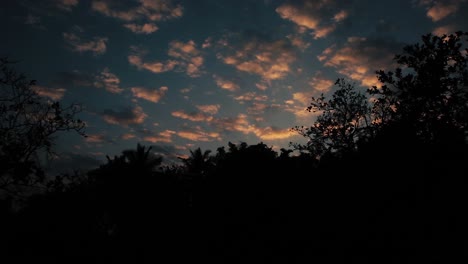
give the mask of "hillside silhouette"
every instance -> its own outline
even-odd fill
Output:
[[[43,134],[38,125],[32,125],[32,135],[17,134],[16,127],[7,127],[9,112],[20,108],[8,107],[16,102],[2,101],[0,134],[1,182],[0,210],[1,258],[68,263],[96,260],[108,262],[121,261],[132,263],[181,263],[192,262],[215,263],[457,263],[468,256],[467,219],[468,125],[468,33],[457,32],[445,36],[423,35],[420,43],[406,46],[395,58],[398,67],[391,71],[375,70],[381,85],[361,91],[348,80],[338,78],[333,96],[313,97],[307,110],[319,113],[316,122],[291,129],[308,139],[306,144],[291,143],[290,148],[277,151],[265,144],[230,143],[213,151],[196,148],[179,165],[163,166],[162,158],[154,154],[149,147],[138,144],[135,149],[125,150],[93,170],[60,175],[52,179],[45,178],[33,153],[50,145],[49,138],[55,131],[72,130],[82,133],[81,120],[75,119],[76,109],[32,100],[35,104],[54,110],[55,115],[49,121],[56,129]],[[9,63],[2,61],[4,75],[0,81],[3,87],[11,83]],[[21,149],[32,150],[30,146],[34,149],[26,159]],[[28,92],[29,83],[21,82],[22,91]],[[23,140],[38,137],[33,135],[44,135],[40,141]]]

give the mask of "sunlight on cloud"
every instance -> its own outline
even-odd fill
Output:
[[[110,109],[104,110],[102,117],[103,116],[104,121],[110,124],[120,125],[126,127],[130,125],[141,124],[143,123],[147,116],[147,114],[143,112],[143,110],[140,106],[136,106],[132,108],[128,107],[117,111]]]
[[[195,41],[191,40],[186,43],[179,41],[172,41],[169,45],[170,47],[168,53],[169,56],[179,59],[179,63],[178,64],[186,68],[186,74],[192,77],[196,77],[200,76],[201,72],[200,68],[203,64],[204,60],[200,52],[196,47]]]
[[[146,136],[142,139],[145,141],[153,143],[163,142],[164,143],[171,143],[172,141],[172,135],[176,134],[176,132],[171,130],[165,130],[154,135]]]
[[[174,111],[170,114],[172,114],[172,116],[177,117],[183,119],[189,120],[193,122],[209,122],[213,120],[213,117],[202,112],[197,112],[187,113],[182,110],[177,110],[179,111]]]
[[[335,46],[325,49],[323,53],[317,57],[323,62],[325,66],[336,68],[337,72],[353,80],[358,81],[360,85],[367,87],[379,84],[375,72],[376,70],[384,69],[392,64],[394,55],[400,48],[400,44],[390,40],[372,39],[353,37],[349,37],[346,43],[340,48]]]
[[[163,86],[158,89],[149,89],[142,87],[132,87],[131,90],[133,94],[134,97],[139,98],[150,101],[156,103],[158,103],[168,90],[168,87],[164,86]]]
[[[175,5],[169,0],[138,0],[139,5],[130,7],[124,7],[122,3],[123,2],[106,0],[94,0],[91,5],[91,9],[106,16],[115,18],[127,22],[141,21],[142,20],[147,21],[142,25],[138,25],[134,23],[128,23],[123,26],[128,28],[134,32],[140,34],[142,33],[147,34],[153,33],[157,30],[157,26],[151,22],[159,21],[163,21],[178,18],[183,15],[183,7],[180,5]]]
[[[126,134],[122,134],[120,137],[121,139],[126,140],[132,139],[137,137],[136,136],[135,134],[128,133],[124,133]]]
[[[72,50],[79,52],[84,52],[89,51],[93,53],[95,54],[93,55],[98,55],[102,54],[106,52],[106,44],[108,40],[107,38],[103,37],[95,37],[91,40],[84,40],[80,37],[73,33],[69,33],[65,32],[64,31],[63,36],[65,40],[70,46]]]
[[[323,93],[328,92],[333,85],[334,85],[334,81],[324,78],[320,72],[319,72],[310,80],[309,85],[315,90]]]
[[[79,2],[78,0],[54,0],[54,3],[55,1],[57,7],[63,10],[68,11],[72,11],[72,8],[77,6]]]
[[[443,19],[448,16],[455,13],[459,10],[460,4],[466,1],[464,0],[448,0],[444,1],[426,0],[420,0],[419,3],[420,6],[425,6],[427,10],[427,11],[426,15],[434,22],[436,22]]]
[[[137,34],[150,34],[155,32],[159,29],[158,28],[154,23],[145,23],[141,25],[139,24],[131,23],[129,24],[124,24],[124,27],[128,29]]]
[[[221,141],[221,137],[219,133],[215,132],[208,132],[201,129],[201,127],[197,126],[190,129],[191,130],[186,130],[178,131],[177,134],[179,137],[187,139],[193,141],[201,141],[205,142],[217,140],[217,141]]]
[[[101,143],[105,141],[105,135],[103,134],[87,134],[85,140],[86,143]]]
[[[119,87],[120,81],[120,79],[114,74],[110,72],[109,68],[106,67],[96,78],[95,83],[94,81],[94,86],[98,88],[104,88],[108,91],[112,93],[119,93],[123,92],[124,89],[123,89]]]
[[[66,89],[62,88],[50,88],[42,86],[33,86],[32,88],[38,95],[43,97],[47,97],[53,100],[57,101],[63,98],[64,95],[66,91]]]
[[[447,25],[443,26],[440,26],[435,28],[432,32],[432,34],[439,36],[446,35],[448,35],[454,32],[455,30],[455,26],[453,25]]]
[[[225,64],[234,66],[237,70],[259,75],[267,82],[273,80],[282,79],[291,71],[290,66],[296,59],[296,57],[288,41],[280,40],[269,42],[257,39],[251,39],[237,48],[231,47],[231,52],[225,55],[220,53],[217,54],[218,59],[222,60]]]
[[[220,105],[218,104],[214,105],[197,105],[196,108],[205,113],[211,114],[213,115],[217,113],[220,108]]]
[[[326,1],[288,1],[277,8],[276,11],[282,18],[291,21],[299,26],[304,27],[313,31],[312,34],[316,39],[325,37],[336,29],[336,24],[330,24],[330,20],[334,20],[337,23],[343,21],[348,15],[345,10],[337,10],[335,3],[335,1],[328,0]]]
[[[235,83],[231,81],[224,79],[221,77],[214,74],[213,76],[212,76],[218,86],[221,88],[232,92],[237,90],[241,87]]]

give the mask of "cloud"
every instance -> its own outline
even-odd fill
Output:
[[[126,127],[130,125],[141,124],[143,123],[147,116],[147,114],[143,112],[143,109],[139,106],[132,107],[134,108],[129,107],[116,111],[117,110],[108,109],[104,110],[102,117],[103,116],[104,121],[110,124],[120,125]]]
[[[192,77],[196,77],[200,76],[201,72],[201,67],[203,64],[204,60],[200,52],[197,48],[195,42],[192,40],[190,40],[186,43],[179,41],[174,41],[170,42],[169,46],[170,46],[168,53],[169,56],[174,58],[179,59],[179,65],[185,68],[186,74]]]
[[[437,35],[437,36],[448,35],[455,32],[456,31],[456,27],[453,25],[447,25],[443,26],[440,26],[435,28],[432,32],[432,34]]]
[[[218,104],[214,104],[216,105],[199,105],[195,106],[201,111],[208,114],[212,114],[213,115],[217,113],[220,108],[220,105]]]
[[[136,137],[136,135],[134,134],[128,133],[124,133],[126,134],[123,134],[119,137],[124,140],[128,140]]]
[[[458,11],[461,4],[467,0],[447,0],[443,1],[427,0],[420,0],[419,3],[420,6],[424,6],[427,10],[426,15],[434,22],[436,22],[443,19],[448,16],[457,12]]]
[[[102,143],[106,141],[107,141],[106,136],[103,134],[87,134],[85,140],[86,143]]]
[[[314,90],[319,91],[323,93],[328,92],[335,82],[326,78],[322,76],[321,72],[318,72],[309,82],[309,84]]]
[[[105,67],[103,70],[100,74],[95,77],[95,79],[94,86],[98,88],[103,88],[110,92],[115,94],[123,92],[124,89],[123,89],[119,87],[120,81],[120,79],[114,74],[110,72],[109,68]]]
[[[67,11],[72,11],[72,8],[77,6],[79,2],[78,0],[54,0],[55,3],[58,8]]]
[[[138,5],[134,6],[124,6],[121,1],[101,0],[94,0],[91,5],[91,9],[106,16],[115,18],[122,21],[127,22],[124,27],[128,28],[134,32],[140,34],[142,33],[147,34],[155,32],[157,30],[157,26],[152,22],[160,21],[164,21],[181,17],[183,14],[183,7],[178,4],[173,4],[174,1],[168,0],[137,0]],[[143,21],[143,24],[129,23],[130,22],[136,22],[138,21]]]
[[[189,120],[193,122],[209,122],[213,120],[213,117],[203,112],[197,112],[187,113],[182,110],[171,112],[172,116],[177,117],[183,119]]]
[[[296,57],[291,45],[288,41],[283,39],[281,40],[272,41],[255,37],[250,37],[242,43],[238,44],[228,43],[222,44],[229,50],[224,54],[218,53],[217,55],[218,59],[222,60],[225,64],[234,66],[237,70],[258,75],[268,82],[268,81],[280,79],[284,78],[291,70],[290,65],[295,61]]]
[[[260,83],[256,83],[255,85],[258,89],[263,91],[267,90],[268,86],[266,84]]]
[[[57,101],[63,98],[64,95],[66,91],[66,89],[62,88],[50,88],[42,86],[33,86],[32,88],[39,96],[51,98],[52,100]]]
[[[379,83],[376,77],[375,71],[389,67],[393,64],[394,55],[401,50],[402,45],[391,40],[359,38],[357,37],[349,37],[346,43],[345,43],[339,48],[333,46],[326,49],[318,57],[319,61],[323,62],[325,66],[331,67],[337,69],[337,72],[351,79],[359,82],[362,86],[369,87],[373,85],[378,85]]]
[[[187,75],[191,77],[197,77],[201,75],[201,68],[204,62],[204,60],[194,41],[191,40],[185,43],[180,41],[173,41],[169,43],[168,56],[172,58],[165,61],[160,61],[144,62],[143,57],[147,52],[137,47],[131,47],[132,51],[128,58],[129,63],[135,66],[139,69],[145,69],[154,73],[160,73],[173,70],[177,67],[181,70],[186,72]]]
[[[124,27],[128,29],[137,34],[150,34],[155,32],[159,29],[158,28],[155,23],[149,23],[139,24],[132,23],[128,24],[124,24]]]
[[[143,62],[142,56],[138,54],[133,54],[128,56],[128,60],[130,64],[135,66],[139,69],[144,69],[154,73],[161,73],[173,70],[178,63],[177,62],[177,61],[172,60],[168,60],[164,62],[159,61],[147,62]]]
[[[133,94],[134,97],[139,98],[150,101],[156,103],[160,101],[168,90],[168,87],[164,86],[163,86],[158,89],[151,90],[146,88],[140,87],[132,87],[131,90]]]
[[[172,141],[172,135],[176,134],[176,132],[171,130],[166,130],[164,131],[163,131],[153,135],[148,135],[144,137],[143,136],[143,140],[148,142],[155,143],[162,142],[167,143],[171,143]]]
[[[192,141],[207,142],[216,140],[220,141],[221,137],[219,133],[215,132],[210,132],[204,131],[201,127],[197,126],[193,127],[190,127],[192,128],[185,130],[177,131],[177,135],[182,138],[187,139]]]
[[[93,55],[99,55],[105,53],[107,48],[106,44],[108,40],[107,38],[103,37],[95,37],[91,40],[84,40],[82,39],[74,33],[69,33],[65,32],[64,31],[63,36],[65,40],[70,46],[73,51],[81,52],[85,52],[89,51],[93,53],[95,54]]]
[[[237,90],[240,88],[238,84],[237,84],[232,81],[227,80],[221,77],[214,74],[213,76],[212,76],[218,86],[221,88],[232,92]]]
[[[347,11],[338,8],[334,0],[322,0],[312,1],[303,0],[299,1],[288,1],[277,8],[276,11],[280,16],[282,18],[291,21],[297,25],[313,31],[312,34],[316,39],[321,38],[326,36],[335,30],[337,23],[343,21],[348,15]]]
[[[267,101],[268,99],[269,98],[265,95],[257,95],[257,93],[255,92],[247,92],[243,94],[233,98],[237,101],[239,101],[243,102],[248,101]]]
[[[295,135],[295,134],[289,131],[289,128],[285,129],[276,128],[271,126],[262,127],[258,127],[258,126],[249,122],[247,115],[243,114],[239,114],[236,118],[227,118],[217,119],[214,123],[218,128],[222,130],[233,131],[239,132],[245,134],[253,134],[262,140],[272,140],[283,139],[291,137]]]

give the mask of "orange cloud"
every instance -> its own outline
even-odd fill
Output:
[[[334,85],[334,81],[325,78],[320,74],[316,74],[311,80],[309,83],[313,89],[322,92],[328,92],[333,85]]]
[[[119,87],[120,81],[120,79],[114,74],[110,72],[109,68],[106,67],[100,74],[100,75],[96,76],[96,79],[94,83],[94,86],[98,88],[104,88],[108,91],[112,93],[119,93],[123,92],[124,89],[123,89]]]
[[[145,23],[140,25],[140,24],[131,23],[129,24],[124,24],[124,27],[128,29],[137,34],[150,34],[155,32],[159,29],[158,28],[154,23]]]
[[[108,109],[103,112],[103,117],[104,121],[110,124],[120,125],[126,127],[130,125],[138,124],[142,124],[148,115],[142,111],[144,110],[139,106],[137,106],[133,108],[125,108],[121,110],[117,111],[116,110]]]
[[[87,134],[85,140],[86,143],[101,143],[105,141],[105,135],[103,134]]]
[[[248,92],[236,97],[234,97],[235,100],[240,101],[266,101],[268,100],[268,96],[266,95],[257,95],[257,93],[253,92]]]
[[[139,69],[144,69],[154,73],[160,73],[169,71],[173,70],[178,63],[177,62],[172,60],[168,60],[165,62],[153,61],[155,62],[143,62],[142,58],[140,54],[133,54],[128,56],[128,60],[130,64],[135,66]]]
[[[42,86],[33,86],[32,88],[39,96],[51,98],[53,100],[57,101],[63,98],[64,95],[66,91],[66,89],[62,88],[50,88]]]
[[[166,86],[163,86],[158,89],[160,90],[154,89],[156,90],[151,90],[146,88],[140,87],[132,87],[131,90],[133,94],[134,97],[144,99],[155,103],[159,102],[162,97],[164,97],[165,93],[169,90]]]
[[[171,112],[172,116],[177,117],[183,119],[189,120],[193,122],[209,122],[213,120],[213,117],[201,112],[187,113],[181,110],[177,111]]]
[[[196,107],[201,111],[205,113],[211,114],[213,115],[217,113],[220,108],[220,105],[218,104],[214,105],[197,105]]]
[[[256,128],[254,132],[257,137],[258,137],[262,140],[276,140],[289,138],[293,136],[296,136],[296,133],[292,132],[289,128],[287,129],[282,129],[271,127],[266,127],[262,128]]]
[[[324,1],[289,1],[279,6],[276,11],[280,16],[282,18],[291,21],[299,26],[313,31],[314,38],[316,39],[324,37],[335,30],[337,24],[328,24],[332,18],[337,23],[343,21],[347,16],[347,12],[344,10],[337,10],[336,7],[335,1],[329,0]]]
[[[130,133],[127,133],[122,135],[121,136],[120,138],[122,139],[125,140],[131,139],[136,137],[136,135]]]
[[[173,41],[169,44],[170,46],[168,53],[169,56],[179,59],[179,64],[185,68],[187,75],[192,77],[196,77],[200,76],[201,72],[201,68],[203,64],[204,60],[196,46],[195,41],[191,40],[186,43],[179,41]]]
[[[467,0],[448,0],[444,1],[426,0],[420,0],[418,5],[425,6],[427,10],[426,16],[432,19],[432,21],[436,22],[443,19],[448,16],[457,12],[458,11],[461,4]]]
[[[77,0],[54,0],[54,3],[55,1],[57,7],[63,10],[67,11],[71,11],[74,6],[75,8],[78,4],[80,2]]]
[[[147,136],[143,138],[143,140],[148,142],[155,143],[162,142],[167,143],[171,143],[172,141],[172,135],[176,134],[176,132],[171,130],[165,130],[155,135]]]
[[[131,21],[143,19],[151,21],[158,21],[167,20],[180,17],[183,15],[183,9],[181,5],[175,5],[169,0],[165,1],[155,0],[138,0],[139,4],[138,6],[129,8],[126,10],[119,10],[116,6],[118,2],[107,0],[95,0],[92,2],[91,9],[95,11],[107,16],[119,19],[125,21]]]
[[[215,75],[213,75],[213,77],[218,87],[219,86],[221,88],[232,92],[237,90],[240,88],[237,84],[233,82],[222,78],[222,77]]]
[[[380,39],[368,39],[364,38],[350,37],[346,43],[341,48],[331,47],[333,48],[328,48],[319,56],[319,60],[323,62],[325,66],[336,68],[339,73],[349,78],[357,81],[363,86],[368,87],[379,84],[375,72],[377,70],[384,69],[392,65],[394,54],[400,50],[401,44]]]
[[[104,37],[94,37],[93,40],[82,40],[80,37],[73,33],[69,33],[63,32],[63,36],[66,42],[71,46],[72,50],[79,52],[84,52],[88,51],[92,52],[96,55],[102,54],[106,52],[106,48],[107,48],[106,44],[108,39]]]
[[[177,134],[179,137],[187,139],[193,141],[200,141],[207,142],[217,140],[221,140],[221,137],[219,133],[215,132],[207,132],[202,130],[201,127],[197,126],[189,130],[178,131]]]
[[[238,48],[230,47],[234,51],[229,54],[224,55],[220,53],[216,56],[228,65],[233,65],[237,70],[259,75],[266,81],[281,79],[291,72],[290,65],[295,61],[296,57],[288,41],[281,40],[270,42],[254,38],[246,42]]]
[[[456,29],[454,25],[446,25],[444,26],[440,26],[435,28],[432,32],[432,34],[439,36],[446,35],[448,35],[455,32]]]

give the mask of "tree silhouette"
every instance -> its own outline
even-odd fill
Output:
[[[0,59],[0,153],[0,190],[15,195],[19,194],[25,188],[33,186],[43,181],[44,175],[39,161],[41,154],[51,154],[54,136],[62,131],[74,131],[83,136],[84,123],[74,116],[82,110],[79,105],[73,104],[64,108],[59,102],[47,101],[34,91],[36,80],[27,80],[25,76],[16,72],[11,66],[11,62],[6,59]]]
[[[292,144],[294,148],[302,151],[306,151],[317,157],[320,157],[326,154],[335,153],[351,152],[356,150],[358,141],[370,137],[372,133],[372,122],[371,109],[365,95],[357,91],[353,84],[349,83],[343,79],[338,79],[335,84],[339,87],[333,94],[331,99],[326,99],[322,93],[319,98],[312,97],[312,101],[306,111],[321,113],[311,127],[299,126],[295,126],[292,130],[307,138],[308,142],[304,145],[300,144]]]
[[[194,150],[190,150],[190,156],[187,158],[180,158],[185,166],[189,174],[204,174],[209,169],[213,166],[212,157],[210,156],[211,150],[208,150],[202,151],[201,148],[198,148]]]
[[[381,123],[386,124],[396,123],[418,135],[421,140],[428,142],[434,142],[446,140],[454,137],[463,143],[468,127],[468,58],[466,47],[468,40],[468,33],[460,31],[450,35],[437,36],[430,34],[422,36],[422,42],[404,47],[404,52],[395,56],[396,61],[400,66],[393,71],[377,71],[378,78],[383,87],[372,87],[369,91],[370,95],[376,97],[375,108],[386,114],[381,116]]]

